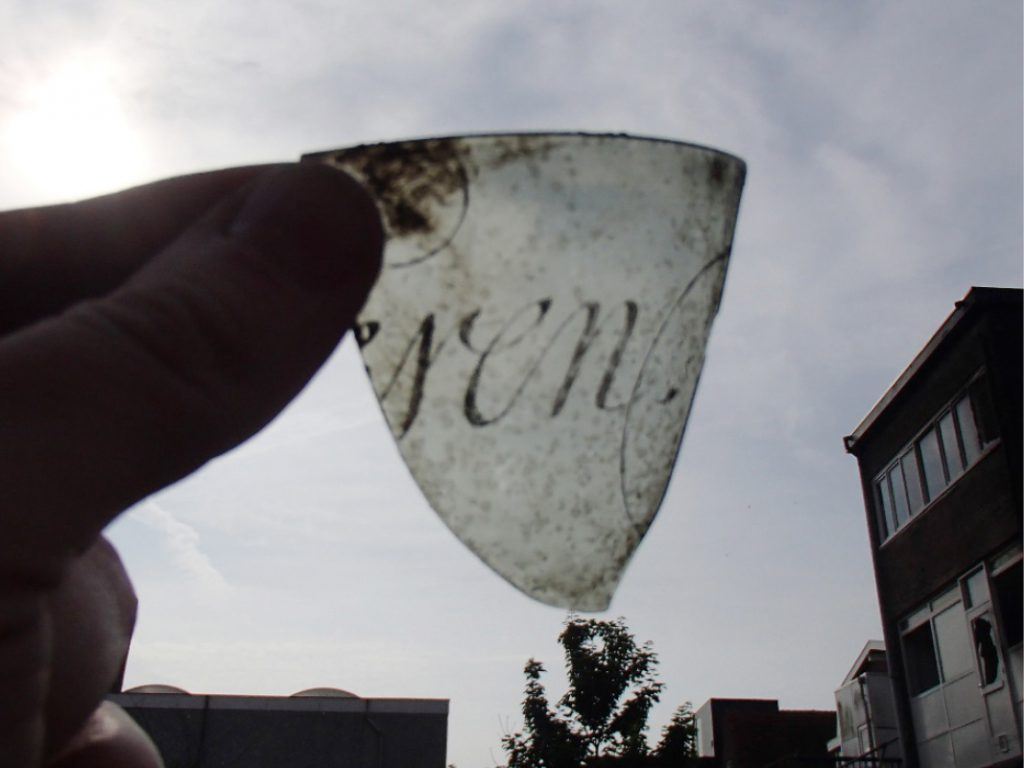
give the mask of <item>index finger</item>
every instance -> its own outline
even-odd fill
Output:
[[[374,201],[353,179],[323,165],[294,165],[271,171],[214,206],[114,292],[0,338],[0,567],[38,583],[54,583],[68,557],[87,548],[108,521],[139,499],[181,478],[261,429],[301,390],[351,326],[379,271],[384,236]]]
[[[215,203],[253,179],[269,166],[248,166],[177,177],[78,202],[0,213],[0,336],[56,313],[82,300],[104,295],[115,289]]]

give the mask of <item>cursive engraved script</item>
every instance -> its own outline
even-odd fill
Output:
[[[497,423],[507,416],[523,398],[524,391],[543,369],[562,373],[551,395],[549,415],[553,419],[563,411],[580,376],[583,364],[602,334],[614,334],[612,347],[605,360],[593,402],[595,407],[603,411],[621,410],[626,407],[625,398],[613,403],[612,393],[628,345],[633,338],[640,310],[636,301],[626,300],[614,304],[603,312],[601,302],[588,301],[576,306],[557,325],[553,320],[553,298],[547,297],[528,303],[497,322],[481,323],[482,308],[471,310],[445,329],[439,331],[435,313],[425,315],[403,342],[402,351],[392,369],[385,372],[379,398],[384,403],[399,391],[407,393],[405,401],[389,412],[402,414],[392,424],[399,440],[409,433],[419,414],[431,371],[442,354],[451,348],[457,335],[459,349],[475,361],[465,382],[462,400],[462,414],[469,425],[481,428]],[[519,352],[529,361],[513,379],[503,378],[500,383],[502,393],[494,393],[495,381],[485,385],[485,375],[493,361],[512,350]],[[382,331],[381,322],[361,321],[356,328],[356,338],[361,347],[371,344]],[[481,391],[490,385],[490,400],[501,394],[505,403],[486,412],[482,404]],[[569,343],[558,344],[574,326],[581,326],[578,338],[566,337]],[[412,376],[408,387],[397,386],[403,376]],[[552,353],[558,347],[561,359]]]

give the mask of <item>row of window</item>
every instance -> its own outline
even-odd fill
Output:
[[[990,440],[979,427],[978,410],[983,398],[984,379],[980,377],[974,380],[968,390],[941,413],[916,440],[904,448],[890,466],[876,479],[875,488],[881,537],[884,541],[909,522],[912,517],[940,494],[978,460]]]

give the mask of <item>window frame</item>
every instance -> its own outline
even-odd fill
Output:
[[[943,673],[937,646],[936,636],[932,615],[925,620],[901,632],[900,637],[902,648],[904,675],[907,691],[911,698],[919,698],[944,685]],[[934,676],[934,681],[931,685],[917,689],[917,673],[910,671],[917,667],[910,662],[913,655],[909,651],[912,646],[907,639],[916,634],[927,632],[931,652],[930,659],[930,666]]]
[[[988,562],[982,561],[958,576],[955,581],[910,612],[896,623],[903,661],[903,679],[910,699],[920,698],[961,679],[967,674],[974,674],[983,695],[1006,686],[1010,649],[1018,647],[1006,644],[1006,629],[996,590],[995,578],[1020,565],[1024,559],[1024,554],[1018,549],[1013,548]],[[936,628],[936,619],[942,614],[954,607],[958,607],[971,648],[971,670],[950,674],[939,645],[939,633]],[[932,662],[937,673],[937,682],[933,685],[913,692],[908,636],[921,632],[926,625],[931,641]],[[974,635],[974,621],[979,618],[986,618],[991,626],[998,665],[996,678],[987,685]],[[982,599],[976,599],[969,586],[971,579],[980,574],[987,593]]]
[[[903,445],[875,476],[872,480],[872,498],[879,535],[879,547],[884,546],[944,496],[992,451],[1000,444],[999,435],[985,435],[982,426],[985,420],[979,417],[979,406],[975,393],[978,383],[985,379],[987,371],[983,368],[975,372],[968,380],[907,443]],[[934,494],[930,492],[920,444],[931,432],[935,433],[943,485]],[[966,400],[974,423],[973,428],[978,437],[978,448],[971,462],[960,419],[959,404]],[[951,469],[941,426],[941,422],[951,416],[960,469],[956,474]],[[915,510],[902,462],[908,454],[913,457],[922,505]],[[889,475],[898,468],[903,487],[904,505],[908,512],[906,519],[901,523],[896,495]],[[881,495],[888,491],[888,508]]]
[[[1006,655],[1002,648],[1002,641],[999,630],[999,624],[996,619],[994,607],[989,603],[972,610],[968,610],[965,615],[967,623],[969,636],[974,645],[973,652],[975,669],[978,679],[978,688],[985,694],[1003,687],[1006,675]],[[990,627],[991,634],[992,649],[996,655],[996,673],[994,678],[990,683],[985,683],[985,672],[982,656],[979,651],[975,634],[975,623],[979,620],[986,620]]]
[[[1006,624],[1007,612],[1007,607],[1003,605],[1004,595],[1000,594],[1000,587],[997,583],[997,579],[1005,578],[1005,574],[1015,568],[1021,567],[1024,562],[1024,553],[1019,549],[1012,549],[993,562],[991,568],[987,569],[991,606],[999,626],[1000,642],[1005,655],[1024,643],[1024,637],[1011,644]]]

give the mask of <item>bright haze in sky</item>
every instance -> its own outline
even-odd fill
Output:
[[[718,147],[746,159],[748,175],[725,292],[673,481],[658,518],[627,571],[607,616],[624,616],[640,640],[654,641],[667,689],[653,716],[659,729],[679,702],[717,697],[769,697],[788,708],[833,708],[833,693],[866,640],[881,636],[856,462],[841,443],[972,285],[1022,285],[1022,10],[1020,2],[786,3],[686,2],[295,2],[14,2],[0,9],[0,206],[15,207],[74,199],[165,176],[241,164],[297,159],[303,152],[387,139],[509,130],[603,130],[674,138]],[[426,505],[399,458],[351,343],[345,344],[286,413],[249,443],[128,512],[110,529],[135,581],[142,605],[125,684],[170,683],[194,692],[288,694],[312,686],[337,686],[364,696],[450,698],[449,761],[470,768],[501,763],[500,737],[521,724],[522,666],[531,655],[547,663],[553,696],[562,693],[557,635],[566,614],[518,594],[459,543]]]

